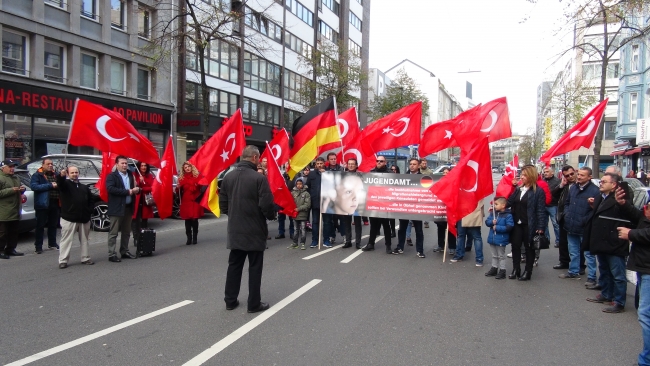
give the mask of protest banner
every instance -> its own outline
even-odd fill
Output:
[[[440,179],[443,175],[399,174],[347,172],[328,171],[321,174],[321,212],[328,214],[363,216],[373,217],[430,221],[446,221],[446,205],[428,189]]]

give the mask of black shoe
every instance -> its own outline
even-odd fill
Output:
[[[121,262],[121,258],[120,260],[117,256],[113,255],[115,256],[110,256],[109,259],[110,262],[114,262],[117,263]]]
[[[0,259],[10,259],[10,256],[3,253],[0,253]]]
[[[407,238],[406,241],[407,245],[409,246],[413,246],[412,240],[411,238]]]
[[[531,275],[532,273],[528,271],[524,271],[522,275],[517,279],[520,281],[527,281],[531,279]]]
[[[603,289],[602,288],[600,285],[596,284],[592,285],[586,286],[586,289],[591,290],[595,290],[599,291]]]
[[[36,249],[35,252],[37,254],[42,254],[43,252],[43,250],[41,249]]]
[[[603,312],[608,313],[619,313],[624,312],[624,306],[617,303],[612,302],[612,306],[602,309]]]
[[[485,273],[485,276],[491,277],[492,276],[496,276],[498,272],[498,269],[495,267],[491,267],[489,271]]]
[[[356,249],[361,249],[360,245],[358,244],[356,244]]]
[[[268,310],[270,306],[268,303],[260,302],[259,306],[253,309],[248,309],[248,313],[254,313],[263,311]]]
[[[386,246],[386,253],[389,254],[393,254],[393,252],[390,246]]]
[[[123,254],[121,256],[122,259],[136,259],[136,256],[127,251]]]
[[[239,302],[237,299],[236,302],[232,305],[228,305],[226,306],[226,310],[233,310],[238,307],[240,303]]]
[[[191,234],[186,234],[187,238],[187,240],[185,244],[186,245],[191,245],[192,241],[192,239]]]
[[[585,271],[586,270],[582,269],[579,271],[579,275],[585,275]]]
[[[501,280],[499,279],[505,279],[506,277],[506,270],[504,269],[501,270],[500,269],[495,277],[495,279]]]
[[[560,270],[564,269],[568,269],[569,267],[569,265],[560,263],[558,264],[553,266],[553,267],[551,268]]]
[[[396,234],[394,233],[392,233],[391,236],[391,238],[396,238]]]
[[[275,239],[284,239],[285,237],[285,235],[284,234],[280,234],[276,236],[275,235]]]
[[[57,249],[57,250],[59,249],[59,245],[56,244],[52,246],[50,245],[48,245],[48,248],[51,249]]]
[[[67,263],[60,263],[59,265],[59,269],[63,269],[67,268]]]
[[[192,243],[194,245],[198,244],[197,243],[197,238],[195,238],[197,237],[193,238]]]
[[[592,298],[587,298],[586,300],[590,302],[599,303],[607,303],[607,304],[611,303],[612,299],[608,299],[604,297],[600,294],[599,294]]]
[[[512,273],[507,277],[510,279],[517,279],[520,275],[520,270],[514,269],[513,269]]]
[[[374,248],[374,244],[368,244],[362,248],[362,251],[372,251],[376,248]]]
[[[341,247],[344,248],[349,248],[353,245],[351,243],[347,242]]]
[[[434,248],[433,250],[434,254],[436,252],[443,252],[444,250],[444,248],[440,247],[436,247],[438,248]]]
[[[15,250],[13,250],[13,251],[9,253],[4,253],[10,256],[24,256],[24,253],[18,252]]]

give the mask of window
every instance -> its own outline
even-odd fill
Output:
[[[349,21],[354,27],[360,31],[361,31],[362,26],[362,22],[361,21],[354,13],[350,11],[349,14]]]
[[[214,89],[209,89],[209,110],[211,114],[222,116],[230,116],[236,111],[239,105],[238,102],[239,95]],[[201,101],[202,95],[200,86],[196,84],[187,82],[185,90],[185,112],[201,112],[202,105]]]
[[[323,5],[324,5],[334,13],[334,14],[339,15],[340,5],[337,1],[333,0],[321,0]]]
[[[280,118],[279,119],[280,106],[274,105],[260,101],[247,98],[244,99],[242,114],[244,121],[258,124],[278,126]]]
[[[209,48],[207,64],[208,66],[207,73],[212,76],[218,78],[235,83],[238,83],[238,47],[234,46],[222,41],[213,40]]]
[[[187,37],[186,38],[186,45],[185,43],[186,51],[186,68],[189,69],[193,70],[198,71],[198,67],[196,51],[196,47],[195,43],[191,40],[189,36]]]
[[[244,53],[244,86],[272,95],[279,97],[280,95],[280,66],[260,58],[256,55],[246,52]]]
[[[352,55],[359,57],[361,56],[361,46],[360,46],[353,41],[351,40],[349,40],[349,50]]]
[[[87,54],[81,52],[81,71],[80,86],[86,88],[97,89],[97,57]]]
[[[285,129],[290,133],[292,129],[294,121],[303,115],[304,113],[299,112],[295,111],[285,108],[284,111],[284,119],[283,124]]]
[[[609,63],[607,67],[607,78],[614,78],[618,79],[619,77],[619,64],[618,62],[616,63]]]
[[[286,0],[286,7],[295,15],[303,21],[312,27],[314,26],[313,20],[314,14],[309,10],[302,5],[302,4],[295,0]]]
[[[97,19],[97,0],[81,0],[81,15],[88,18],[93,19]]]
[[[324,22],[323,21],[319,21],[319,30],[320,34],[331,41],[336,43],[338,39],[338,33],[334,31],[331,27]]]
[[[66,3],[62,0],[44,0],[45,4],[47,4],[64,9],[65,9]]]
[[[64,67],[65,63],[64,56],[64,47],[57,44],[51,43],[46,41],[44,44],[44,77],[46,80],[63,83],[64,81]]]
[[[289,70],[285,70],[284,77],[284,99],[303,105],[309,105],[308,96],[308,92],[310,85],[310,80],[303,76]]]
[[[593,80],[600,79],[602,72],[602,65],[593,63],[594,64],[583,64],[583,75],[582,73],[583,80]]]
[[[150,38],[150,13],[148,9],[138,4],[138,11],[137,15],[138,19],[138,36],[148,39]]]
[[[111,12],[111,25],[116,28],[124,30],[126,29],[126,19],[125,15],[126,11],[126,7],[125,0],[110,0]]]
[[[138,68],[137,73],[137,98],[141,99],[150,100],[150,74],[148,70],[140,68]]]
[[[363,5],[362,2],[362,0],[356,0],[359,4]]]
[[[638,71],[639,67],[639,45],[632,45],[631,64],[631,71]]]
[[[282,28],[278,25],[269,20],[261,14],[254,11],[251,8],[247,7],[245,9],[245,24],[250,27],[256,30],[277,42],[282,44]]]
[[[630,93],[630,110],[629,114],[630,118],[630,121],[636,121],[637,117],[637,113],[638,95],[637,93]]]
[[[606,140],[614,140],[616,135],[616,122],[604,122],[604,135],[603,139]]]
[[[27,75],[27,41],[26,37],[20,34],[4,30],[2,34],[2,71],[16,74]]]
[[[110,77],[111,93],[115,94],[124,95],[125,93],[125,71],[126,67],[124,63],[117,61],[111,61]]]
[[[311,45],[292,34],[288,32],[285,32],[285,43],[286,47],[290,49],[307,58],[311,57],[313,49]]]

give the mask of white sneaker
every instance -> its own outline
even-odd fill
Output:
[[[507,254],[508,259],[509,258],[512,258],[512,252],[511,252]]]

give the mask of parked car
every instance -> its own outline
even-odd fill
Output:
[[[445,169],[452,169],[457,165],[440,165],[442,166],[438,166],[434,171],[433,169],[433,174],[442,174],[442,171]]]
[[[88,185],[95,198],[94,212],[91,216],[91,228],[96,231],[100,231],[107,232],[110,227],[110,222],[107,212],[108,207],[106,202],[102,201],[99,195],[99,190],[96,184],[99,179],[102,167],[102,155],[95,155],[53,154],[44,156],[40,159],[23,164],[16,168],[16,174],[20,178],[22,183],[29,187],[31,182],[31,177],[42,165],[42,160],[48,158],[52,160],[56,172],[58,172],[70,165],[74,165],[78,167],[80,172],[79,179],[81,183]],[[179,219],[180,203],[180,199],[175,193],[172,214],[173,218]],[[135,164],[133,160],[129,159],[129,169],[135,171]],[[174,175],[174,188],[177,183],[177,177]],[[152,172],[156,175],[157,169],[152,167]],[[154,206],[154,214],[158,213]],[[32,197],[32,209],[33,207],[33,195]]]
[[[18,226],[18,232],[23,233],[31,231],[36,228],[36,220],[34,202],[34,193],[28,185],[26,185],[26,189],[23,195],[21,209],[21,213]],[[18,174],[18,169],[16,169],[15,174]],[[21,183],[24,184],[23,180],[21,178]]]

